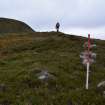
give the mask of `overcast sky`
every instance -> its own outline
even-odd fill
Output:
[[[58,21],[59,21],[61,25],[60,30],[63,32],[80,35],[87,36],[88,33],[90,33],[92,37],[97,38],[105,39],[105,0],[1,0],[0,3],[0,17],[12,18],[15,19],[20,20],[25,22],[29,25],[35,30],[38,31],[53,31],[55,27],[55,23]]]

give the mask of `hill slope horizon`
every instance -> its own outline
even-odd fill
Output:
[[[34,31],[30,26],[23,22],[18,20],[6,18],[0,18],[0,33],[14,33],[27,32],[34,32]]]

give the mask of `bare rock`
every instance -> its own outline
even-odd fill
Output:
[[[54,79],[54,75],[53,75],[46,70],[42,71],[41,72],[37,74],[39,80],[43,80]]]
[[[103,82],[100,82],[97,86],[98,89],[105,90],[105,81],[101,81]]]
[[[99,93],[101,93],[105,98],[105,81],[100,82],[97,86],[97,89]]]

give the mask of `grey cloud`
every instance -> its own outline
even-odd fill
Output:
[[[73,27],[90,28],[100,27],[105,26],[105,11],[104,13],[105,7],[105,0],[4,0],[0,2],[0,16],[2,17],[6,17],[15,18],[26,22],[31,25],[31,26],[36,28],[38,24],[38,27],[52,27],[49,25],[53,25],[56,21],[60,21],[64,28]]]

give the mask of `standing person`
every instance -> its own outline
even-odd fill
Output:
[[[60,23],[58,21],[56,24],[56,29],[58,33],[59,31]]]

